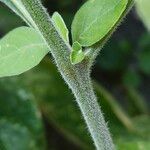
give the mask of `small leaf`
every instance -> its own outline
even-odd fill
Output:
[[[139,15],[141,19],[149,31],[150,31],[150,0],[136,0],[136,4],[137,12]]]
[[[83,50],[82,52],[82,47],[78,42],[74,42],[72,48],[72,50],[70,58],[72,64],[74,65],[80,63],[85,57]]]
[[[128,3],[128,0],[88,0],[81,8],[76,14],[72,24],[72,37],[74,42],[77,41],[83,46],[90,46],[101,40],[103,38],[108,34],[118,21],[125,10]]]
[[[59,13],[57,12],[55,12],[52,17],[52,19],[56,28],[57,29],[59,33],[65,41],[69,43],[69,35],[68,37],[69,32],[63,19]]]
[[[14,30],[4,37],[0,42],[0,77],[16,75],[20,74],[32,68],[38,64],[48,52],[49,51],[42,38],[41,37],[34,29],[26,27],[21,27]]]

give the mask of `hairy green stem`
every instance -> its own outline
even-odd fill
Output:
[[[90,65],[88,61],[86,60],[81,63],[81,64],[74,66],[71,64],[70,59],[70,53],[71,49],[69,45],[61,38],[59,34],[56,30],[49,16],[46,11],[41,4],[39,0],[22,0],[23,5],[31,16],[32,19],[36,25],[35,27],[39,32],[41,34],[47,45],[50,49],[53,56],[57,65],[58,69],[66,82],[68,84],[75,96],[82,113],[85,120],[96,147],[99,150],[113,150],[114,146],[111,137],[104,119],[103,115],[99,106],[91,84],[90,73]]]
[[[89,71],[87,69],[86,65],[83,63],[76,67],[76,82],[73,88],[73,91],[79,106],[81,110],[85,120],[88,126],[88,128],[94,141],[97,150],[114,150],[114,146],[108,129],[104,119],[103,114],[97,101],[97,99],[93,90],[93,85],[92,87],[91,80],[89,75]]]

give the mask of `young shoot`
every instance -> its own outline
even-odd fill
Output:
[[[71,31],[72,39],[69,39],[69,32],[60,14],[56,12],[50,17],[40,0],[0,0],[0,1],[4,3],[18,15],[27,23],[28,27],[20,27],[10,32],[0,40],[0,77],[18,75],[38,65],[45,55],[50,52],[54,59],[58,69],[63,78],[73,93],[84,118],[93,141],[97,150],[114,150],[115,148],[107,124],[104,119],[103,114],[99,105],[92,86],[90,77],[91,67],[97,55],[105,43],[128,12],[133,4],[133,0],[88,0],[79,10],[76,14],[73,21]]]

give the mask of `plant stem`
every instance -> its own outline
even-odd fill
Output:
[[[66,82],[68,84],[75,96],[78,104],[82,112],[84,118],[86,122],[96,147],[99,150],[113,150],[114,146],[110,135],[102,113],[99,106],[91,84],[90,73],[90,66],[91,66],[87,60],[84,61],[80,64],[75,66],[71,64],[70,59],[70,54],[71,50],[70,46],[65,43],[56,30],[49,16],[41,4],[39,0],[22,0],[22,2],[24,6],[27,10],[36,25],[35,29],[36,28],[42,36],[46,43],[48,47],[49,47],[57,65],[58,69]]]
[[[84,118],[87,124],[88,128],[90,132],[94,142],[97,149],[98,150],[114,150],[114,146],[108,129],[104,119],[103,114],[97,101],[97,99],[95,95],[89,74],[89,72],[86,68],[84,64],[82,63],[75,69],[77,70],[76,75],[77,75],[77,79],[72,91],[73,91]]]

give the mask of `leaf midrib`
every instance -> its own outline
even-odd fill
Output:
[[[92,27],[95,22],[97,22],[97,20],[101,20],[97,18],[86,28],[85,29],[81,34],[80,33],[79,39],[84,39],[82,38],[85,33],[86,32]],[[109,12],[117,7],[122,0],[120,0],[120,1],[116,3],[116,5],[101,15],[101,17],[108,13]],[[111,29],[110,28],[110,30],[111,30]]]
[[[26,46],[25,46],[21,48],[16,48],[19,50],[16,50],[16,51],[9,54],[10,55],[2,56],[0,59],[1,60],[3,60],[10,57],[15,54],[23,50],[23,49],[35,47],[45,46],[44,45],[46,46],[46,44],[41,43],[39,44],[33,44]],[[24,50],[24,51],[25,51],[26,50]]]

